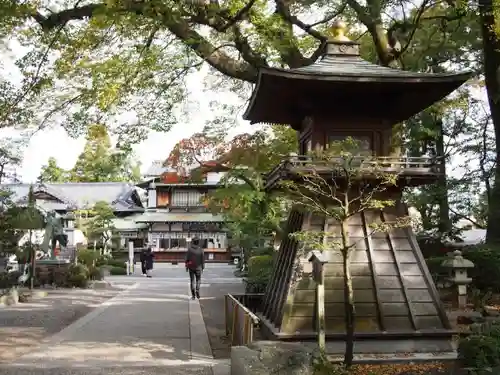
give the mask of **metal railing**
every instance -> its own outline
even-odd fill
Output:
[[[229,294],[225,296],[225,313],[226,335],[230,338],[231,346],[244,346],[249,344],[253,341],[254,335],[254,330],[259,324],[259,318],[248,308],[240,301],[238,297]]]

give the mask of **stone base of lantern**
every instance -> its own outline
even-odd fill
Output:
[[[452,337],[454,333],[422,255],[412,230],[407,228],[375,233],[370,229],[375,222],[394,222],[398,216],[405,216],[404,207],[400,205],[382,211],[378,210],[366,211],[351,218],[348,228],[350,239],[355,245],[350,264],[353,280],[356,315],[355,323],[356,353],[401,353],[414,352],[427,353],[452,351]],[[310,276],[312,270],[306,255],[300,249],[301,245],[287,235],[281,245],[274,271],[264,298],[261,316],[265,338],[274,340],[313,341],[317,338],[315,313],[316,309],[315,283]],[[332,353],[342,353],[345,345],[344,291],[341,254],[333,249],[322,253],[327,262],[324,267],[326,339]],[[336,235],[341,236],[338,222],[293,210],[288,218],[288,232],[292,233],[302,229],[324,231],[332,235],[329,240],[337,242]]]

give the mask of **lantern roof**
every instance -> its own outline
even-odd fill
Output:
[[[265,122],[271,123],[290,124],[297,120],[298,111],[304,112],[325,103],[326,97],[330,103],[354,100],[361,104],[364,96],[376,94],[379,100],[387,93],[386,100],[394,98],[398,105],[405,105],[405,99],[411,100],[406,111],[399,111],[391,120],[400,121],[408,118],[443,98],[459,87],[472,76],[472,72],[448,73],[425,73],[405,71],[373,64],[361,58],[359,51],[359,43],[350,40],[345,34],[345,24],[338,20],[332,27],[332,37],[327,41],[325,52],[320,60],[308,66],[293,69],[261,68],[248,106],[243,116],[252,123]],[[422,94],[418,101],[414,99],[415,90]],[[363,103],[352,109],[363,110]]]

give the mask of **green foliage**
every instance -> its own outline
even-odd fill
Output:
[[[18,286],[18,280],[22,273],[18,272],[8,272],[2,271],[4,272],[0,272],[0,296],[3,289],[4,290],[12,288]]]
[[[468,247],[464,252],[464,257],[474,263],[474,268],[468,270],[469,277],[473,280],[472,284],[474,287],[484,291],[489,290],[495,293],[500,293],[500,279],[496,276],[500,274],[500,250],[497,246],[489,245],[477,245],[479,246]]]
[[[100,267],[92,266],[93,267],[89,267],[89,279],[94,281],[103,279],[103,273]]]
[[[246,290],[247,293],[263,293],[266,287],[269,282],[273,269],[273,256],[268,255],[251,256],[248,261],[248,271],[247,276],[245,280]]]
[[[437,257],[433,257],[427,258],[425,260],[428,268],[433,278],[434,282],[436,282],[442,280],[442,279],[446,273],[446,271],[441,265],[444,260],[448,259],[448,256],[441,256]]]
[[[99,255],[95,262],[95,266],[98,267],[99,267],[110,264],[108,262],[112,260],[111,256],[106,254],[107,255]]]
[[[100,241],[104,244],[104,248],[106,248],[108,243],[112,237],[114,229],[113,221],[115,217],[113,208],[108,203],[103,201],[100,201],[95,203],[95,204],[91,210],[84,210],[76,212],[77,218],[77,226],[85,235],[90,241]]]
[[[86,288],[88,284],[89,280],[89,271],[88,267],[83,264],[73,264],[69,266],[67,278],[68,286],[73,287],[82,288]]]
[[[313,359],[313,363],[314,375],[349,375],[349,371],[344,365],[334,364],[330,361],[328,359],[325,353],[320,353],[320,355]]]
[[[127,271],[125,267],[120,267],[114,266],[110,268],[110,274],[113,275],[127,275]]]
[[[92,267],[97,266],[97,261],[100,257],[100,256],[99,252],[92,250],[89,249],[86,249],[78,251],[77,259],[78,257],[78,263],[80,263],[86,266],[86,267],[90,269]]]
[[[115,268],[121,268],[126,269],[126,265],[125,260],[115,259],[110,259],[107,261],[107,265],[111,266]]]
[[[463,367],[468,368],[475,372],[477,375],[481,375],[491,373],[491,369],[500,365],[500,344],[499,337],[484,335],[471,335],[461,340],[458,347],[458,359]]]
[[[265,174],[284,158],[297,149],[297,136],[295,131],[287,127],[273,126],[271,130],[258,131],[251,134],[241,134],[227,141],[228,130],[227,126],[214,126],[177,143],[165,163],[181,172],[194,164],[200,165],[193,173],[216,171],[226,172],[225,178],[221,182],[219,187],[205,198],[205,203],[211,212],[223,215],[228,229],[231,233],[233,243],[246,250],[262,245],[263,241],[272,237],[281,230],[280,225],[288,209],[287,202],[280,196],[270,194],[264,190]]]
[[[118,181],[135,182],[140,179],[140,164],[136,163],[132,160],[132,154],[131,149],[127,148],[122,149],[112,147],[110,138],[107,129],[104,125],[92,125],[88,127],[86,141],[83,152],[79,156],[73,168],[67,171],[58,166],[55,158],[49,158],[48,164],[42,167],[38,180],[40,182],[97,182]]]
[[[69,172],[58,166],[55,158],[51,157],[48,160],[48,164],[42,166],[40,174],[38,177],[37,182],[42,183],[53,183],[66,182],[70,181]]]

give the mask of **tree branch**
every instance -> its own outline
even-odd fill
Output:
[[[151,9],[147,2],[143,1],[126,1],[118,7],[112,8],[102,3],[96,3],[83,6],[75,7],[45,16],[36,11],[32,16],[41,26],[43,30],[48,31],[56,27],[63,25],[72,20],[81,20],[92,17],[96,14],[111,13],[132,13],[151,18],[155,18],[159,16],[163,25],[201,58],[214,68],[227,76],[243,80],[249,82],[255,82],[257,75],[257,70],[249,62],[236,60],[232,58],[223,51],[214,47],[215,46],[193,29],[179,11],[160,9]],[[204,24],[213,25],[214,21],[205,20]]]

